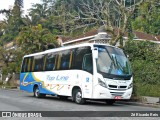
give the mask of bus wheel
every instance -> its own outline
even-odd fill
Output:
[[[82,98],[82,93],[80,89],[76,89],[78,90],[75,90],[74,99],[77,104],[84,104],[85,102],[85,100],[86,99]]]
[[[40,91],[37,85],[36,87],[35,85],[34,90],[34,97],[39,98],[41,98],[46,96],[46,94],[44,94],[40,93]]]
[[[111,100],[113,99],[109,100],[106,100],[106,104],[109,105],[113,105],[115,102],[115,100]]]

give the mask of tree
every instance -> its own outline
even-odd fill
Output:
[[[8,67],[10,62],[14,62],[15,60],[15,51],[13,50],[7,50],[2,47],[0,47],[0,61],[4,63],[4,66]]]
[[[23,6],[23,0],[15,0],[15,4],[16,4],[20,7],[22,8]]]
[[[21,5],[19,2],[21,1],[19,0],[15,0],[14,6],[13,7],[8,14],[6,14],[7,19],[3,21],[2,20],[2,24],[0,24],[4,26],[1,26],[1,30],[3,30],[5,34],[3,34],[3,35],[0,39],[1,41],[5,43],[8,42],[12,41],[16,37],[19,32],[20,27],[24,25],[22,19],[21,20],[22,16],[21,18],[22,11],[21,8],[20,4]]]
[[[23,6],[23,0],[15,0],[14,5],[18,6],[20,8],[24,7]],[[11,9],[6,10],[8,9],[1,9],[0,12],[0,14],[7,14],[7,15],[11,13]]]
[[[84,1],[86,0],[79,0],[82,1],[78,3],[81,5],[76,7],[78,7],[78,11],[75,13],[70,13],[71,17],[72,15],[72,21],[73,19],[75,23],[80,23],[75,25],[72,31],[80,27],[81,26],[85,28],[91,26],[100,26],[104,25],[107,32],[109,32],[113,35],[112,36],[111,44],[116,45],[116,44],[122,37],[125,34],[129,20],[133,14],[137,5],[138,7],[143,1],[143,0],[135,2],[129,6],[126,6],[124,0],[90,0]],[[115,33],[115,28],[117,28],[117,30]],[[68,11],[70,12],[69,9]]]
[[[24,54],[28,54],[42,51],[44,50],[53,48],[58,47],[58,44],[56,40],[55,41],[56,36],[52,34],[49,30],[45,28],[43,29],[40,23],[38,26],[33,26],[29,27],[27,26],[22,28],[19,34],[16,39],[16,42],[19,47],[20,47]]]
[[[135,87],[137,87],[137,92],[139,95],[148,96],[160,96],[159,91],[160,91],[159,84],[160,86],[160,82],[159,79],[160,75],[158,71],[160,70],[160,45],[152,42],[140,41],[135,41],[131,40],[125,43],[124,50],[129,56],[129,57],[131,64],[133,70],[134,82]]]
[[[138,14],[137,12],[138,16],[134,19],[132,20],[132,24],[134,29],[140,31],[145,32],[150,34],[159,35],[160,35],[160,23],[159,25],[160,21],[160,5],[158,1],[156,0],[152,0],[145,2],[139,6],[140,7],[136,9],[138,9]]]

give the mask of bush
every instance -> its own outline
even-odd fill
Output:
[[[149,42],[141,41],[134,41],[132,40],[125,43],[124,50],[130,57],[131,64],[133,71],[134,78],[134,82],[136,87],[136,91],[134,91],[138,93],[135,93],[139,95],[152,96],[160,96],[160,87],[159,89],[160,83],[160,79],[159,81],[160,75],[159,73],[160,69],[160,47],[158,44]]]
[[[4,84],[2,83],[4,82],[0,81],[0,86]]]

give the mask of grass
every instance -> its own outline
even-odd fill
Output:
[[[1,82],[0,80],[0,86],[4,85],[3,84],[2,80]]]
[[[146,84],[144,85],[140,83],[137,83],[135,87],[136,87],[136,91],[135,91],[138,96],[146,96],[155,97],[159,97],[160,95],[160,85],[154,85]]]

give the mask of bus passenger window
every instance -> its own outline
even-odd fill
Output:
[[[37,55],[39,56],[35,56],[34,59],[35,61],[34,72],[41,71],[43,71],[43,67],[44,59],[43,61],[44,55]]]
[[[56,60],[56,55],[52,53],[51,53],[49,54],[48,54],[46,59],[45,70],[47,71],[51,71],[55,69],[55,61],[56,63],[55,58]]]
[[[21,72],[26,72],[27,64],[27,58],[24,58],[22,66],[22,68]]]
[[[22,71],[20,72],[31,72],[31,68],[32,64],[31,66],[32,62],[32,57],[26,57],[28,58],[24,58],[22,66]]]
[[[60,70],[61,69],[62,70],[66,70],[70,69],[69,66],[71,53],[71,50],[66,50],[68,51],[62,51],[61,64]]]

